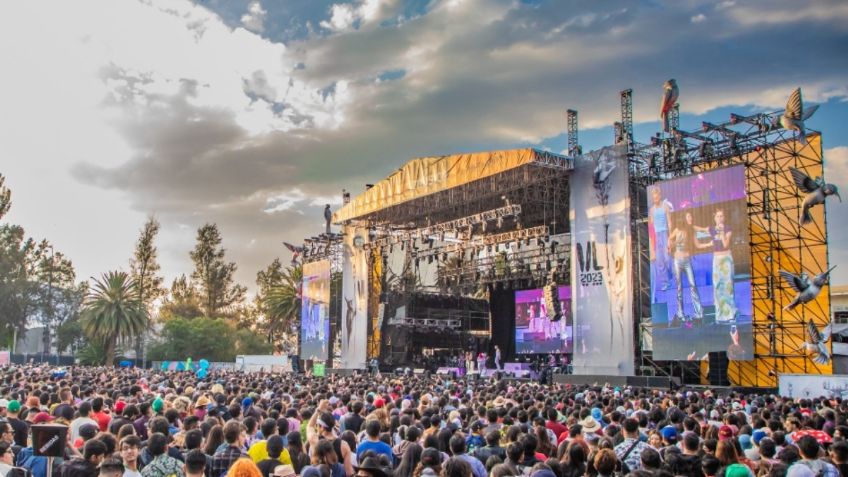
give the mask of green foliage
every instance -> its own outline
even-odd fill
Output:
[[[296,333],[295,327],[299,320],[301,304],[300,290],[303,276],[301,265],[287,267],[284,271],[279,282],[269,287],[265,293],[258,296],[265,319],[264,329],[275,343],[281,339],[285,339],[285,335]]]
[[[116,344],[126,342],[138,335],[146,329],[149,323],[147,312],[139,300],[135,282],[124,272],[117,272],[113,271],[103,275],[101,279],[95,281],[92,289],[86,297],[82,314],[82,329],[89,338],[103,342],[106,348],[105,362],[110,365],[114,362]]]
[[[274,350],[273,344],[267,341],[266,337],[250,329],[239,329],[236,333],[236,355],[241,354],[254,354],[258,355],[267,354],[271,354]]]
[[[38,322],[46,327],[45,342],[49,345],[52,331],[61,323],[77,315],[84,289],[74,284],[75,276],[73,265],[61,252],[54,252],[52,245],[45,240],[38,242],[26,236],[23,228],[13,224],[1,224],[0,229],[0,335],[12,337],[15,329],[23,331],[27,322]],[[6,179],[0,173],[0,219],[9,211],[11,204],[11,192],[4,184]]]
[[[57,348],[60,353],[69,350],[81,349],[85,347],[87,339],[83,330],[81,321],[77,318],[68,320],[57,328]]]
[[[183,360],[191,356],[194,360],[205,359],[212,361],[234,361],[236,354],[261,354],[268,353],[270,345],[263,342],[264,338],[260,335],[248,329],[236,330],[232,323],[224,319],[212,319],[206,318],[190,319],[179,317],[172,317],[164,323],[161,333],[161,341],[153,346],[148,353],[152,360]]]
[[[163,286],[164,278],[159,274],[160,266],[157,259],[158,251],[155,245],[155,240],[160,228],[159,222],[152,215],[143,226],[132,257],[130,261],[130,274],[137,285],[139,300],[149,314],[151,310],[153,302],[165,294],[166,290]],[[143,356],[143,333],[136,337],[134,345],[137,359]]]
[[[221,247],[222,239],[216,224],[206,224],[198,230],[196,247],[190,254],[195,267],[191,277],[197,288],[203,310],[206,316],[221,316],[227,313],[229,308],[239,304],[244,300],[246,288],[233,282],[233,276],[237,268],[235,263],[225,261],[225,249]]]
[[[87,344],[76,353],[75,358],[83,365],[101,365],[108,360],[107,352],[107,346],[102,342],[98,340],[89,340]],[[122,356],[123,354],[122,350],[116,347],[113,352],[118,356]]]
[[[154,217],[149,217],[140,233],[130,265],[131,275],[137,287],[139,299],[148,310],[154,301],[165,294],[166,290],[163,286],[164,278],[159,275],[160,269],[157,259],[158,251],[154,242],[160,228],[159,222]]]
[[[8,212],[11,206],[11,190],[5,186],[5,177],[0,173],[0,219],[5,216]]]
[[[201,302],[194,288],[188,281],[185,275],[181,275],[172,282],[170,294],[159,311],[159,317],[163,322],[175,317],[192,318],[197,318],[203,316],[203,311],[201,307]]]

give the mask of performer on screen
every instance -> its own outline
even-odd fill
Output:
[[[692,304],[694,311],[694,318],[700,320],[704,317],[699,294],[695,281],[691,258],[691,254],[695,247],[696,243],[695,237],[696,231],[694,227],[692,213],[687,211],[685,215],[685,223],[671,232],[668,248],[674,252],[674,273],[677,289],[677,312],[672,319],[669,325],[678,320],[685,323],[687,327],[692,327],[692,321],[685,315],[683,305],[683,288],[682,277],[685,272],[689,284]]]
[[[650,233],[654,236],[653,246],[650,251],[650,258],[654,266],[654,284],[661,284],[660,289],[664,291],[669,289],[672,276],[671,267],[671,261],[669,256],[668,247],[669,232],[672,228],[671,213],[673,209],[671,204],[661,196],[661,190],[657,185],[652,190],[652,205],[649,211],[648,217]],[[653,290],[654,294],[652,300],[656,302],[656,290]]]
[[[735,303],[734,280],[735,268],[731,250],[732,232],[725,222],[725,213],[723,209],[717,209],[714,214],[714,225],[708,229],[712,237],[712,244],[701,248],[713,248],[713,268],[712,272],[715,315],[715,323],[735,323],[737,311]]]

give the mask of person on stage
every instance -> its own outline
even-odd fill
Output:
[[[474,372],[474,365],[473,352],[468,350],[465,354],[465,362],[466,374],[470,374]]]
[[[674,253],[674,275],[676,283],[677,299],[677,311],[670,321],[669,326],[673,326],[673,323],[677,321],[685,323],[687,327],[692,327],[692,320],[684,313],[683,300],[683,286],[682,279],[685,272],[689,284],[692,304],[694,309],[694,318],[700,321],[704,317],[699,294],[695,281],[691,258],[691,254],[695,248],[696,243],[695,238],[696,231],[694,227],[692,213],[687,211],[685,215],[685,223],[673,230],[669,238],[668,249]]]
[[[478,367],[479,370],[481,374],[482,376],[482,374],[486,368],[486,354],[482,352],[480,352],[477,357]]]
[[[650,259],[653,264],[654,279],[651,283],[662,284],[660,289],[664,291],[669,289],[672,276],[671,261],[667,247],[668,247],[669,232],[672,228],[671,213],[673,209],[671,204],[661,196],[661,190],[657,185],[652,190],[652,199],[653,203],[648,213],[649,233],[654,236],[653,246],[650,250]],[[652,290],[652,301],[656,303],[656,290]]]
[[[502,371],[501,356],[501,351],[498,345],[495,345],[495,364],[498,371]]]

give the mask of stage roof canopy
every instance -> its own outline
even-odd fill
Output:
[[[413,159],[389,176],[375,184],[372,188],[357,196],[332,215],[334,223],[342,223],[368,215],[377,211],[450,189],[525,166],[533,166],[563,170],[573,169],[573,161],[568,157],[531,148],[521,149],[483,152]]]

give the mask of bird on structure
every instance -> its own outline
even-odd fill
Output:
[[[829,324],[820,332],[813,321],[809,319],[808,324],[808,332],[809,336],[806,342],[803,343],[799,351],[803,350],[813,354],[811,358],[815,363],[823,365],[830,361],[830,352],[827,346],[827,343],[831,336],[832,332],[832,324]]]
[[[679,95],[679,90],[675,79],[670,79],[664,83],[664,92],[661,104],[661,118],[663,126],[663,131],[670,132],[671,126],[669,120],[669,116],[674,107],[677,102]]]
[[[291,244],[287,242],[283,242],[284,246],[292,253],[292,258],[291,263],[293,266],[297,266],[298,257],[303,253],[304,249],[303,247],[299,247]]]
[[[803,272],[799,275],[795,275],[789,272],[782,270],[779,272],[781,276],[788,285],[797,292],[791,303],[784,308],[784,310],[791,310],[799,305],[808,303],[812,301],[818,296],[821,291],[823,286],[828,283],[829,274],[835,267],[835,266],[822,273],[817,275],[811,280],[807,274]]]
[[[799,216],[799,222],[802,226],[812,222],[812,217],[810,213],[810,208],[817,205],[824,204],[828,196],[835,195],[841,201],[841,197],[836,186],[832,184],[828,184],[820,177],[813,179],[798,169],[790,168],[791,174],[796,185],[799,189],[807,194],[803,201],[801,210]]]
[[[808,119],[815,113],[819,106],[815,105],[805,109],[803,104],[800,86],[794,90],[788,99],[785,110],[781,115],[774,118],[772,126],[777,127],[781,127],[799,132],[799,141],[805,145],[807,144],[806,133],[804,121]]]

